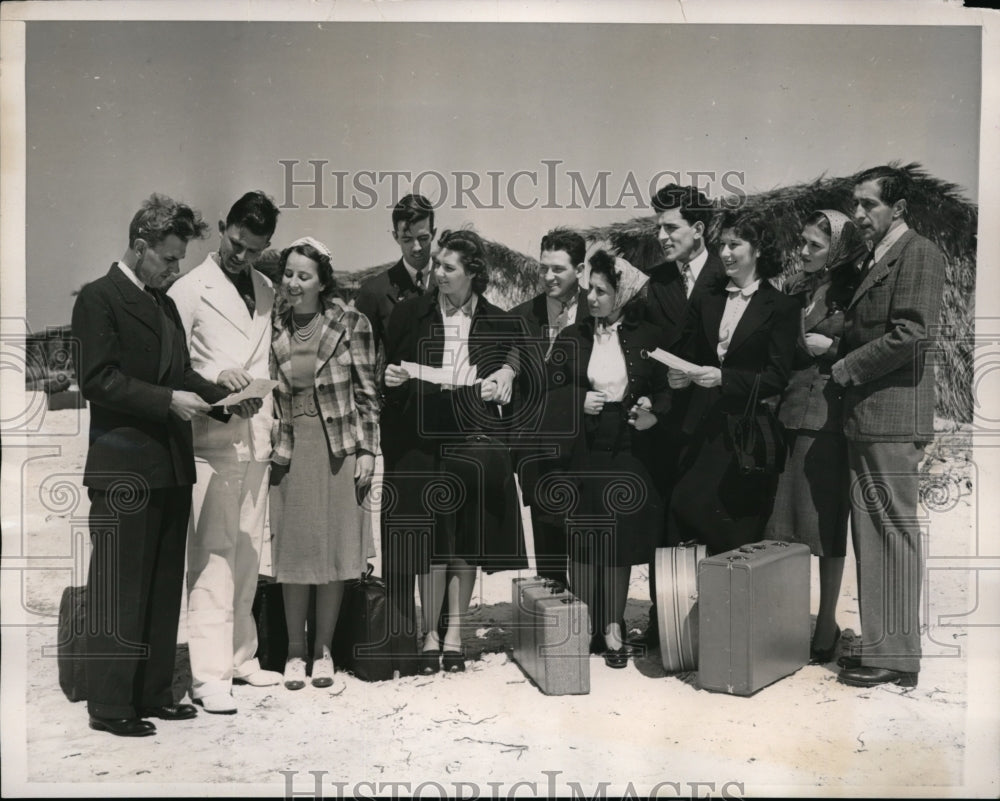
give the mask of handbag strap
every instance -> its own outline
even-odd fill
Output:
[[[759,393],[759,389],[761,377],[760,373],[757,373],[755,377],[752,389],[748,399],[746,407],[744,411],[744,418],[749,420],[752,416],[757,405]]]

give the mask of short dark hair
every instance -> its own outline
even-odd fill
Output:
[[[142,238],[150,247],[154,247],[171,235],[176,236],[185,243],[194,238],[203,238],[210,228],[198,211],[163,194],[153,193],[142,205],[131,220],[128,233],[129,239],[128,246],[130,250],[137,239]]]
[[[479,235],[470,229],[445,230],[440,236],[438,242],[439,248],[451,250],[459,254],[465,271],[471,278],[471,288],[477,295],[481,295],[487,288],[489,281],[487,253],[485,243]]]
[[[260,190],[245,193],[231,208],[226,219],[226,227],[244,227],[256,236],[265,236],[269,238],[275,231],[279,210],[268,196]]]
[[[758,277],[764,279],[779,275],[782,271],[781,253],[772,228],[761,215],[735,209],[724,212],[720,226],[720,234],[726,230],[732,230],[735,235],[747,242],[759,251],[756,267]]]
[[[887,166],[879,166],[862,171],[854,179],[854,186],[871,181],[877,182],[881,200],[888,205],[892,205],[898,201],[908,199],[911,189],[911,178],[905,171],[898,168]]]
[[[408,194],[398,201],[392,212],[392,218],[393,232],[398,231],[399,223],[404,223],[404,230],[412,225],[425,219],[429,220],[430,228],[434,229],[434,207],[425,196],[417,194]]]
[[[605,250],[601,249],[592,253],[589,262],[590,272],[590,276],[597,275],[603,276],[614,291],[617,292],[620,281],[620,275],[615,271],[616,258]]]
[[[553,251],[563,251],[567,253],[575,267],[583,263],[586,256],[586,241],[581,235],[570,229],[562,227],[558,227],[551,230],[542,237],[540,252]]]
[[[679,209],[681,216],[690,225],[700,221],[703,225],[706,236],[714,213],[714,205],[702,192],[693,187],[683,187],[676,184],[667,184],[657,191],[651,199],[651,205],[658,215],[672,209]]]
[[[278,265],[277,284],[282,281],[288,259],[292,253],[297,253],[310,259],[317,264],[317,274],[323,287],[320,291],[320,299],[324,303],[332,299],[336,293],[336,285],[331,258],[324,254],[308,243],[303,243],[282,249]],[[286,329],[292,330],[293,307],[283,303],[277,310],[277,318]]]

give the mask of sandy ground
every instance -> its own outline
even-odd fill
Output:
[[[471,652],[481,653],[464,675],[437,675],[369,685],[349,676],[345,692],[237,686],[233,692],[241,710],[234,716],[200,715],[194,722],[158,722],[157,736],[133,741],[89,730],[85,704],[70,704],[59,690],[54,649],[58,603],[63,587],[85,581],[87,501],[79,486],[86,446],[87,411],[44,412],[33,436],[4,442],[4,686],[5,790],[37,795],[285,795],[291,790],[305,796],[448,795],[466,797],[538,797],[559,793],[737,797],[767,794],[997,796],[996,695],[970,696],[970,678],[996,669],[971,642],[997,621],[977,618],[987,587],[970,558],[982,552],[977,525],[978,477],[969,460],[967,435],[940,436],[930,468],[938,477],[922,517],[929,530],[924,597],[924,660],[918,688],[858,690],[838,684],[832,666],[809,666],[747,699],[699,690],[695,673],[664,676],[656,651],[617,672],[592,657],[590,695],[553,697],[542,695],[507,654],[511,572],[481,578],[466,636]],[[633,568],[627,623],[642,626],[649,603],[645,568]],[[840,627],[860,631],[852,561],[849,557],[839,611]],[[818,593],[813,569],[813,609]]]

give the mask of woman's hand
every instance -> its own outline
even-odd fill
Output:
[[[369,453],[362,453],[357,456],[354,477],[356,487],[361,488],[366,488],[370,485],[375,465],[375,457]]]
[[[512,391],[515,374],[511,367],[505,365],[484,379],[483,401],[493,401],[503,406],[511,401]],[[492,383],[493,387],[491,391],[492,397],[487,398],[485,386],[488,383]]]
[[[387,387],[397,387],[402,385],[410,379],[410,375],[407,370],[398,365],[387,365],[385,371],[385,383]]]
[[[668,384],[673,389],[682,389],[688,387],[691,382],[691,376],[683,371],[673,368],[669,368],[668,373]]]
[[[805,344],[808,351],[812,356],[819,356],[826,353],[833,344],[833,339],[824,335],[817,333],[807,333],[805,336]]]
[[[721,369],[717,367],[701,367],[690,376],[692,381],[699,386],[708,388],[720,386],[722,382]]]
[[[641,398],[632,408],[629,412],[629,424],[639,431],[647,430],[657,424],[658,420],[655,414],[652,413],[648,407],[639,405],[642,400],[649,401],[645,398]]]
[[[588,391],[585,396],[584,409],[585,414],[592,415],[596,415],[600,414],[605,403],[606,396],[602,392],[594,391]]]

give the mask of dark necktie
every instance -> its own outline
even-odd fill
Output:
[[[874,263],[874,250],[868,252],[860,268],[860,276],[862,280],[864,280]]]
[[[423,272],[421,269],[417,269],[414,281],[415,286],[418,294],[423,294]]]

